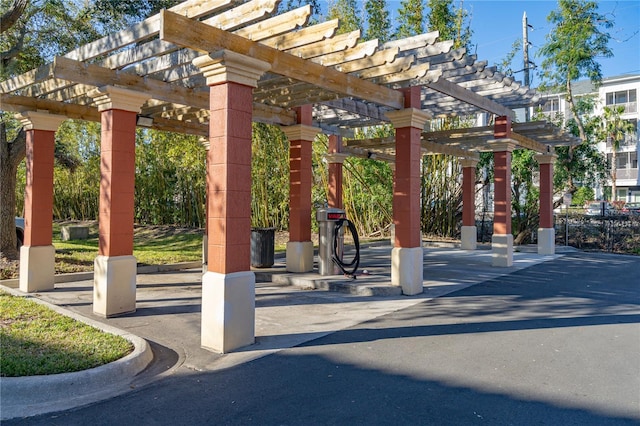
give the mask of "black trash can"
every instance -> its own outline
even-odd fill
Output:
[[[275,230],[276,228],[251,228],[251,266],[258,268],[268,268],[274,265],[274,260]]]

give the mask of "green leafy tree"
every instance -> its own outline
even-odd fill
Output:
[[[589,78],[596,86],[602,81],[601,68],[597,58],[613,56],[608,44],[610,37],[607,30],[613,26],[613,21],[598,12],[598,5],[596,1],[576,0],[559,0],[558,9],[551,12],[547,19],[553,26],[546,38],[546,42],[538,52],[538,56],[543,56],[541,77],[544,81],[540,89],[560,93],[564,92],[572,117],[567,123],[567,127],[582,140],[582,144],[557,150],[558,156],[556,171],[556,179],[564,179],[564,187],[572,193],[577,189],[576,179],[583,184],[602,174],[604,169],[602,159],[595,148],[594,125],[592,117],[593,103],[591,99],[583,97],[575,97],[572,88],[572,82],[585,77]]]
[[[367,0],[365,3],[365,10],[367,14],[367,29],[364,37],[368,40],[378,39],[382,44],[390,39],[391,21],[390,23],[389,13],[387,9],[387,5],[385,0]]]
[[[520,245],[527,242],[531,235],[532,230],[537,228],[539,222],[538,211],[539,190],[533,181],[533,172],[538,169],[538,164],[534,157],[536,153],[530,150],[515,150],[512,155],[512,181],[511,185],[512,197],[512,209],[514,216],[512,229],[514,236],[514,244]]]
[[[53,0],[0,0],[0,79],[5,79],[22,73],[41,65],[55,54],[66,51],[77,44],[92,38],[97,34],[88,24],[88,17],[83,15],[76,3],[64,2]],[[2,111],[0,118],[0,256],[15,260],[18,255],[16,248],[17,244],[13,217],[16,213],[16,179],[19,166],[26,154],[25,135],[18,122],[14,120],[13,114]],[[57,150],[59,154],[63,151]]]
[[[148,13],[170,4],[175,4],[177,1],[153,0],[143,0],[136,2],[125,2],[117,0],[75,1],[52,0],[0,0],[0,79],[8,79],[35,68],[49,61],[56,55],[63,54],[76,47],[96,39],[125,22],[132,22],[142,19]],[[19,166],[25,156],[25,134],[11,113],[0,112],[0,256],[15,259],[18,255],[16,248],[16,238],[13,218],[16,213],[16,179]],[[69,150],[59,144],[56,148],[56,158],[59,164],[73,165],[75,161]]]
[[[627,134],[632,133],[635,129],[634,125],[629,121],[622,118],[626,108],[622,105],[616,106],[605,106],[603,112],[602,120],[598,130],[598,135],[600,139],[611,143],[612,151],[612,157],[609,176],[611,181],[611,188],[612,200],[616,201],[616,185],[617,152],[620,148],[621,142],[623,142]]]
[[[597,148],[598,139],[596,134],[601,119],[594,114],[595,100],[592,96],[584,96],[576,99],[576,112],[580,115],[580,119],[583,124],[586,140],[577,145],[555,147],[557,158],[554,169],[554,187],[558,193],[568,191],[574,193],[578,186],[594,186],[606,178],[606,159]],[[579,136],[578,121],[574,116],[567,120],[560,113],[551,120],[556,126],[565,128],[568,133],[575,136]],[[533,120],[544,120],[545,116],[539,111]]]
[[[137,223],[155,225],[172,224],[193,227],[203,227],[205,222],[205,166],[206,150],[197,136],[165,132],[138,128],[136,142],[135,219]]]
[[[468,11],[461,7],[455,8],[453,5],[453,0],[429,0],[428,5],[429,10],[428,17],[428,31],[439,31],[440,36],[440,40],[454,40],[454,48],[468,48],[471,40],[472,31],[468,22]]]
[[[571,83],[581,78],[587,77],[596,85],[600,84],[602,77],[601,68],[597,58],[614,56],[608,45],[611,36],[606,30],[613,26],[613,22],[604,15],[598,13],[598,5],[596,1],[574,0],[559,0],[558,9],[551,12],[547,19],[554,26],[546,37],[546,43],[538,50],[538,55],[544,57],[542,64],[543,89],[549,89],[556,92],[566,91],[566,99],[573,115],[575,116],[580,138],[585,141],[587,137],[583,123],[574,98]]]
[[[287,229],[289,218],[289,143],[287,138],[277,126],[258,123],[254,123],[252,138],[252,165],[251,169],[252,179],[251,224],[255,227],[275,227],[279,229]]]
[[[327,15],[328,19],[340,19],[340,27],[337,33],[342,34],[361,29],[363,24],[361,16],[361,12],[358,11],[357,2],[354,0],[337,0],[330,4]]]
[[[425,11],[425,5],[423,0],[402,0],[398,12],[398,20],[399,24],[396,30],[396,34],[395,38],[399,39],[424,33]]]
[[[583,207],[586,203],[595,199],[595,193],[593,189],[589,187],[583,187],[579,187],[573,195],[572,201],[572,205]]]

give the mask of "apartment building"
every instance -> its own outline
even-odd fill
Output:
[[[595,88],[589,80],[576,82],[572,87],[574,96],[580,96],[591,95],[597,98],[595,114],[601,115],[605,106],[618,105],[624,105],[623,119],[629,121],[633,126],[635,131],[627,135],[616,154],[616,194],[611,194],[611,183],[610,179],[602,184],[599,188],[595,188],[597,198],[633,202],[640,202],[640,177],[638,171],[638,158],[640,149],[638,127],[640,116],[640,111],[638,107],[637,97],[640,92],[640,74],[631,74],[614,77],[605,78],[599,88]],[[563,94],[549,94],[544,95],[538,106],[550,118],[561,112],[565,118],[572,117]],[[611,164],[613,146],[611,142],[606,140],[598,143],[598,148],[601,152],[606,154]]]

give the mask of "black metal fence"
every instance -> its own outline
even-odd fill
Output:
[[[555,215],[556,246],[568,245],[583,250],[591,250],[640,255],[640,215],[622,215],[590,216],[580,213],[569,211],[568,215],[563,212]],[[478,241],[484,243],[490,242],[493,229],[493,219],[486,216],[485,220],[477,220],[476,224],[478,232]],[[536,243],[538,238],[534,229],[531,236],[532,243]]]
[[[597,250],[617,253],[640,254],[640,215],[624,215],[590,216],[579,214],[572,214],[566,215],[560,214],[555,217],[556,245],[569,245],[584,250]]]

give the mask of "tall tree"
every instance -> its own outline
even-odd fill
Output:
[[[574,0],[559,0],[558,5],[559,9],[550,13],[547,20],[554,25],[546,37],[546,43],[538,50],[538,55],[543,56],[542,69],[543,89],[550,89],[557,92],[566,91],[566,99],[576,120],[580,138],[585,142],[586,136],[583,122],[578,112],[574,98],[571,83],[581,78],[588,77],[594,84],[599,85],[602,79],[601,67],[597,59],[601,57],[610,57],[614,55],[608,45],[610,36],[606,30],[613,26],[613,22],[604,15],[598,13],[598,5],[596,1]]]
[[[398,12],[398,18],[399,24],[396,30],[396,38],[398,39],[412,36],[424,33],[425,11],[425,7],[424,0],[402,0]]]
[[[603,112],[602,120],[599,127],[599,138],[611,144],[612,152],[610,168],[610,178],[612,185],[611,197],[612,201],[616,201],[617,196],[616,191],[617,152],[620,148],[621,142],[623,142],[627,134],[631,133],[636,129],[631,122],[623,119],[621,115],[625,112],[625,108],[622,104],[617,106],[605,106]]]
[[[143,0],[135,2],[125,2],[117,0],[98,0],[76,1],[50,0],[0,0],[0,79],[4,80],[35,68],[51,60],[56,55],[61,54],[97,38],[121,23],[136,21],[144,17],[144,13],[152,12],[158,8],[178,2],[177,0]],[[16,210],[15,192],[16,188],[16,173],[19,165],[25,156],[25,135],[11,114],[0,111],[0,257],[17,258],[14,218]],[[64,154],[64,150],[57,149],[57,155]]]
[[[454,48],[468,48],[471,40],[472,32],[468,20],[468,11],[462,7],[462,0],[460,3],[460,7],[456,8],[453,5],[453,0],[429,0],[428,4],[429,12],[427,17],[428,23],[427,31],[439,31],[440,35],[440,40],[454,40]]]
[[[567,189],[573,193],[577,188],[573,181],[574,174],[570,172],[581,159],[574,158],[578,151],[593,151],[585,124],[585,109],[573,95],[572,82],[585,77],[589,78],[595,85],[600,85],[602,78],[601,67],[597,60],[600,57],[610,57],[614,54],[608,46],[610,35],[605,31],[613,26],[613,22],[604,15],[598,13],[598,5],[596,1],[576,0],[559,0],[558,9],[551,12],[547,19],[554,26],[546,37],[547,41],[538,52],[538,56],[543,56],[541,77],[544,81],[540,89],[556,92],[565,92],[565,97],[572,115],[573,123],[582,142],[581,146],[571,146],[566,151],[566,157],[560,155],[559,159],[567,170]]]
[[[338,33],[342,34],[357,30],[361,28],[363,23],[361,18],[361,14],[358,9],[356,0],[336,0],[330,4],[327,15],[328,19],[340,19],[340,26]]]
[[[367,28],[365,38],[368,40],[378,39],[382,43],[389,41],[390,37],[391,24],[387,7],[386,0],[367,0],[365,3],[365,10],[367,14]]]

